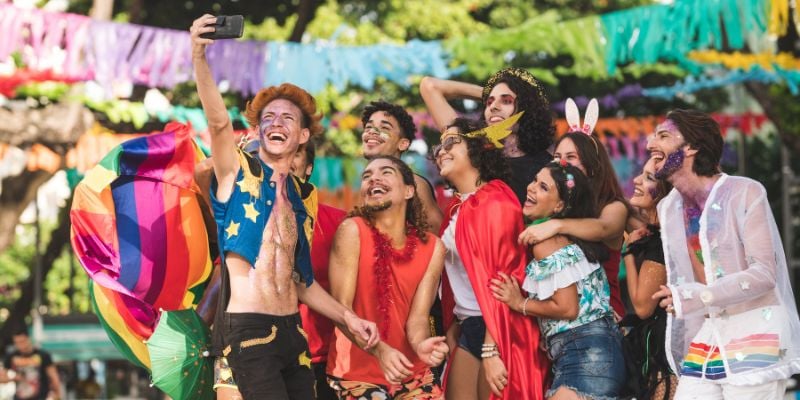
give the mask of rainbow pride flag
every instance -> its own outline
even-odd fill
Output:
[[[194,166],[206,157],[192,138],[192,132],[187,126],[177,123],[169,123],[163,132],[129,140],[116,147],[96,166],[90,170],[76,188],[70,216],[72,224],[71,242],[78,259],[93,281],[91,291],[93,307],[113,343],[132,362],[149,369],[150,363],[144,340],[150,337],[157,322],[159,310],[174,310],[194,307],[199,301],[212,270],[208,233],[216,229],[194,178]]]

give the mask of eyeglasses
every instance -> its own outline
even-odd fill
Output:
[[[432,153],[433,159],[437,159],[442,149],[449,152],[453,147],[453,146],[457,144],[462,143],[463,139],[461,135],[450,135],[444,139],[442,143],[438,145],[435,145],[432,149]]]

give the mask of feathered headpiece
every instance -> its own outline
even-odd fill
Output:
[[[497,148],[502,148],[504,147],[501,141],[512,133],[512,128],[524,113],[524,110],[500,122],[475,131],[464,134],[464,136],[472,138],[480,136],[484,136]]]
[[[598,120],[599,114],[599,110],[598,101],[594,98],[591,99],[586,109],[582,126],[580,122],[580,113],[576,104],[572,98],[567,98],[565,105],[565,115],[570,131],[582,132],[588,135],[591,135]]]

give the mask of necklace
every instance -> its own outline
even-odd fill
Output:
[[[411,260],[417,247],[419,240],[419,234],[416,228],[407,225],[406,243],[403,249],[398,250],[393,248],[391,241],[386,235],[382,233],[374,226],[370,226],[375,247],[375,257],[374,270],[377,288],[379,293],[378,306],[381,319],[379,330],[382,338],[386,340],[386,335],[389,323],[388,314],[390,306],[393,302],[390,290],[391,286],[392,263],[401,264],[405,264]]]

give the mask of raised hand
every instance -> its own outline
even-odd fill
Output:
[[[206,14],[194,20],[190,30],[190,34],[192,42],[192,54],[194,58],[198,57],[205,58],[205,47],[215,41],[213,40],[200,37],[201,34],[215,31],[215,29],[212,25],[216,22],[216,17],[209,14]]]

